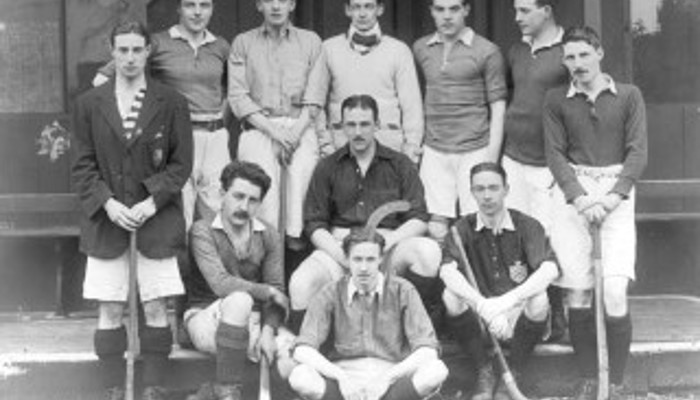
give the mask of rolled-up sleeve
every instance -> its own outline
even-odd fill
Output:
[[[328,285],[320,292],[316,295],[310,303],[304,318],[299,334],[295,340],[294,347],[305,345],[317,349],[325,342],[328,337],[330,331],[333,318],[334,298],[338,285],[336,283]]]
[[[647,164],[648,154],[646,108],[641,92],[635,87],[630,93],[625,123],[625,155],[623,163],[623,168],[617,181],[611,191],[617,193],[626,198],[634,185],[639,179]]]
[[[505,75],[506,73],[506,68],[504,59],[499,49],[496,46],[486,57],[484,71],[484,79],[486,87],[486,97],[488,102],[492,103],[496,101],[507,99],[508,92]]]
[[[245,36],[239,35],[234,39],[228,59],[228,97],[231,108],[234,114],[239,119],[243,119],[250,115],[261,111],[262,107],[254,101],[251,95],[251,89],[247,79],[247,50],[248,44]]]

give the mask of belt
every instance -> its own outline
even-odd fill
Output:
[[[214,119],[216,120],[204,121],[192,121],[191,123],[193,128],[207,130],[211,132],[219,130],[224,128],[224,123],[223,119]]]

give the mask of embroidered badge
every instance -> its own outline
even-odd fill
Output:
[[[515,282],[519,284],[523,282],[527,278],[528,274],[527,268],[525,264],[524,264],[519,260],[509,267],[509,271],[510,279]]]

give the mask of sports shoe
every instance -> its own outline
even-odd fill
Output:
[[[125,390],[121,387],[111,387],[106,390],[104,398],[106,400],[123,400],[125,397]]]
[[[595,400],[597,393],[597,381],[593,379],[583,379],[579,384],[576,392],[573,398],[575,400]]]
[[[477,377],[476,386],[472,395],[471,400],[493,400],[493,392],[496,381],[492,365],[489,361],[479,368]]]
[[[216,396],[216,400],[242,400],[241,388],[240,385],[236,385],[214,384],[214,391]]]
[[[142,397],[142,400],[167,400],[165,388],[158,386],[149,386],[144,389]]]

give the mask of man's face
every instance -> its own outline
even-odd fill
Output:
[[[501,175],[493,171],[481,171],[474,175],[471,182],[471,191],[476,201],[481,213],[488,216],[494,216],[501,212],[504,208],[504,201],[508,191],[508,187],[504,182]]]
[[[198,34],[204,31],[207,27],[210,21],[213,11],[213,0],[181,0],[178,12],[180,17],[179,24],[192,34]]]
[[[603,53],[602,49],[597,49],[585,42],[581,41],[566,43],[563,47],[563,61],[570,73],[573,80],[581,84],[591,84],[601,73],[601,62],[603,58]]]
[[[270,26],[276,27],[280,27],[286,24],[290,21],[290,16],[295,8],[295,0],[256,0],[257,8],[263,15],[265,23]]]
[[[544,28],[551,12],[550,6],[543,6],[541,7],[537,5],[537,0],[514,0],[515,17],[515,21],[519,28],[523,36],[537,36]]]
[[[146,41],[144,37],[135,33],[126,33],[115,36],[114,40],[114,44],[112,48],[112,55],[115,62],[116,71],[119,76],[130,80],[138,78],[144,74],[146,62],[150,51],[150,46],[146,46]]]
[[[355,153],[362,153],[368,150],[374,146],[374,137],[377,127],[377,123],[374,118],[373,113],[371,109],[355,108],[351,108],[343,110],[343,130],[348,139],[351,150]]]
[[[431,8],[431,14],[434,20],[438,32],[445,37],[450,38],[455,38],[459,35],[466,25],[465,19],[469,13],[469,6],[463,4],[462,0],[433,0]]]
[[[346,14],[351,20],[352,26],[359,31],[367,31],[373,28],[377,23],[379,17],[384,13],[384,8],[382,4],[378,4],[376,0],[350,0],[345,9]]]
[[[348,256],[348,262],[353,282],[357,288],[364,292],[368,292],[374,289],[377,283],[382,258],[379,244],[371,242],[364,242],[353,245],[350,249]]]
[[[242,226],[249,222],[251,217],[255,216],[262,199],[260,187],[247,180],[240,178],[236,178],[225,194],[222,206],[222,215],[234,226]]]

